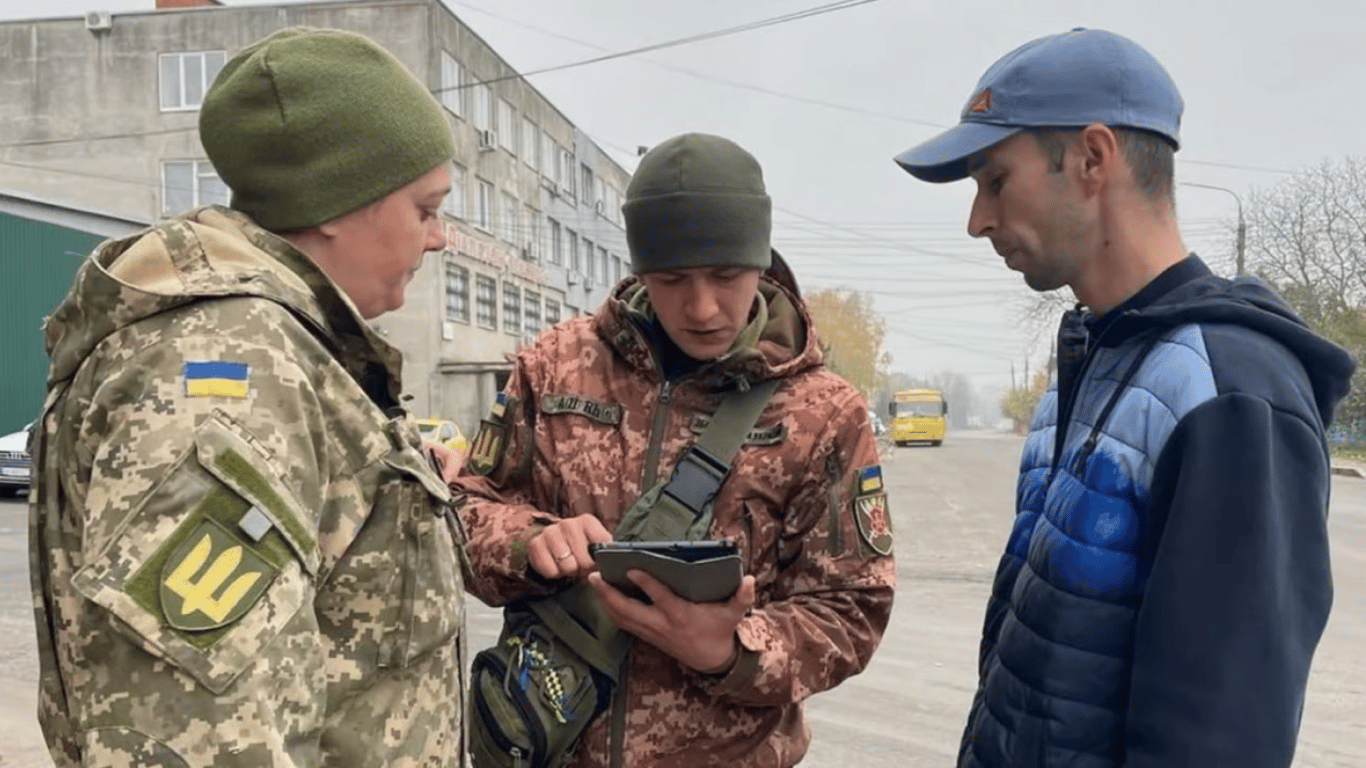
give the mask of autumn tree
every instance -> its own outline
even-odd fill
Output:
[[[865,293],[840,289],[822,289],[806,294],[806,303],[814,321],[817,338],[828,366],[860,389],[866,398],[871,399],[886,379],[891,359],[890,354],[882,348],[886,332],[885,319],[873,310],[872,296]]]
[[[1312,328],[1348,349],[1359,360],[1366,352],[1366,158],[1349,157],[1302,171],[1274,187],[1252,191],[1247,203],[1247,262],[1251,271],[1273,285],[1287,302]],[[1350,394],[1339,408],[1338,421],[1347,425],[1366,420],[1366,371],[1358,367]]]
[[[1001,414],[1012,420],[1016,433],[1022,433],[1026,431],[1040,400],[1047,389],[1051,371],[1046,367],[1035,372],[1031,379],[1023,385],[1012,387],[1006,390],[1001,397]]]

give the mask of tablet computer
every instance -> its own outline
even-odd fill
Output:
[[[738,588],[742,577],[740,558],[734,540],[714,541],[650,541],[605,542],[590,544],[589,548],[604,579],[618,589],[636,599],[649,602],[648,597],[625,574],[629,568],[638,568],[647,572],[668,586],[676,593],[690,602],[713,602],[728,600]]]

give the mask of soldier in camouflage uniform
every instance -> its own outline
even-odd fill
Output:
[[[770,248],[771,205],[755,158],[724,138],[686,133],[649,151],[630,183],[624,210],[633,271],[595,315],[558,324],[518,354],[510,381],[473,445],[467,473],[453,487],[468,496],[460,509],[469,533],[470,592],[493,606],[587,578],[614,621],[637,638],[626,670],[625,766],[792,766],[804,756],[810,739],[800,703],[865,668],[890,617],[895,577],[888,509],[866,403],[855,387],[826,369],[797,287]],[[690,604],[641,571],[630,572],[654,603],[636,601],[603,582],[594,569],[587,543],[605,540],[638,495],[668,473],[728,392],[776,377],[782,381],[746,440],[714,502],[709,539],[735,539],[747,573],[737,594],[724,603]],[[578,768],[609,765],[610,710],[590,725],[569,765]]]
[[[297,28],[282,31],[246,49],[224,68],[204,100],[200,133],[208,155],[233,193],[233,208],[205,207],[94,251],[45,329],[51,364],[47,400],[32,445],[37,479],[31,501],[32,576],[42,674],[39,719],[57,766],[446,766],[460,763],[463,706],[459,640],[463,592],[449,490],[420,449],[417,434],[398,405],[400,357],[365,321],[402,304],[404,287],[426,251],[444,247],[437,210],[449,187],[452,144],[446,120],[429,93],[388,53],[353,33]]]

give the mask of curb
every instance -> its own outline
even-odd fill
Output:
[[[1359,478],[1366,478],[1366,474],[1360,469],[1353,467],[1335,465],[1331,467],[1331,474]]]

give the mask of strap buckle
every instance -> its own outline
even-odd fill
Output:
[[[672,477],[661,491],[693,512],[695,517],[701,516],[719,490],[729,471],[729,465],[699,445],[691,444],[674,468]]]

